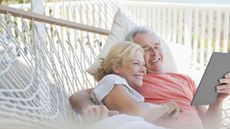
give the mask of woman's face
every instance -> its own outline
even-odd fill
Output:
[[[137,51],[131,58],[126,60],[123,62],[122,62],[121,66],[116,69],[115,73],[116,73],[127,80],[128,84],[133,88],[142,86],[143,78],[146,71],[145,70],[145,66],[143,55],[141,51]]]

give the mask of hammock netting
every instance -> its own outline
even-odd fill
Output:
[[[14,16],[9,13],[5,14],[1,13],[0,16],[0,124],[2,128],[12,128],[16,125],[20,127],[19,125],[28,127],[39,128],[71,128],[77,118],[68,101],[68,97],[77,91],[89,88],[94,87],[96,83],[91,75],[86,73],[86,69],[93,63],[103,46],[107,37],[104,35],[61,26],[48,23],[44,23],[26,19],[19,16]],[[109,30],[112,24],[114,15],[120,6],[123,8],[117,1],[103,0],[93,0],[87,1],[80,0],[78,1],[56,2],[56,4],[46,2],[44,6],[52,4],[52,9],[44,10],[44,15],[61,18],[55,15],[61,12],[63,20],[68,20],[87,25]],[[225,104],[223,112],[223,129],[230,128],[229,112],[230,106]],[[60,8],[60,6],[71,5],[69,8]],[[69,15],[73,15],[75,18],[71,19]],[[21,5],[21,8],[26,7]]]

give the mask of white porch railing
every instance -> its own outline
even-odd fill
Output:
[[[229,34],[230,24],[229,20],[230,18],[230,6],[222,5],[206,5],[188,4],[166,3],[152,2],[150,1],[128,0],[123,3],[132,13],[136,18],[140,20],[141,24],[150,28],[160,34],[163,38],[173,42],[185,45],[192,50],[190,54],[191,61],[192,67],[195,70],[203,71],[213,51],[230,52],[230,32]]]
[[[220,5],[207,5],[187,4],[165,3],[154,2],[148,1],[131,0],[127,0],[122,2],[123,6],[122,8],[126,7],[129,12],[135,17],[136,22],[148,27],[155,31],[165,39],[174,43],[185,45],[190,51],[189,55],[192,73],[190,71],[187,73],[194,77],[194,73],[197,78],[193,78],[198,82],[210,57],[210,56],[213,51],[230,52],[230,35],[229,31],[230,27],[229,21],[230,17],[230,6]],[[105,29],[110,29],[112,22],[112,18],[116,10],[115,8],[108,4],[94,1],[90,2],[83,1],[79,1],[69,2],[64,2],[46,3],[44,7],[45,13],[48,16],[53,16],[53,17],[93,26]],[[11,5],[11,7],[23,8],[27,11],[31,7],[27,4],[22,5]],[[67,30],[60,30],[64,32]],[[64,35],[62,38],[66,38]]]

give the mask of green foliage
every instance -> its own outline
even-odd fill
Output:
[[[17,4],[28,3],[32,0],[0,0],[0,4]]]

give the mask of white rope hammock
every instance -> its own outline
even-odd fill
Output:
[[[66,123],[72,122],[68,118],[67,120],[67,116],[71,116],[72,112],[68,102],[68,96],[64,89],[63,84],[59,78],[54,76],[54,74],[59,75],[51,71],[55,70],[50,63],[51,60],[48,61],[48,55],[42,55],[41,50],[38,49],[38,52],[44,62],[44,68],[36,58],[34,51],[33,52],[32,47],[36,47],[36,43],[32,44],[29,42],[23,41],[22,31],[17,30],[17,27],[2,20],[11,17],[10,15],[5,15],[8,17],[1,17],[1,48],[3,48],[0,61],[1,65],[0,66],[0,84],[1,88],[0,93],[1,103],[0,118],[4,120],[15,121],[25,121],[30,124],[33,123],[39,123],[42,127],[44,124],[48,126],[54,126],[61,127],[55,123],[58,121],[63,122],[59,125],[71,125]],[[16,36],[10,31],[13,27],[17,35]],[[23,32],[30,35],[28,30]],[[48,47],[44,47],[44,51],[47,51]],[[39,43],[45,43],[41,39]],[[25,23],[22,28],[26,29]],[[26,54],[23,50],[27,50]],[[21,41],[17,39],[20,37]],[[36,27],[33,28],[36,30]],[[21,45],[23,42],[23,46]]]
[[[76,91],[94,86],[95,83],[92,77],[86,74],[85,69],[91,64],[92,64],[101,47],[101,42],[104,42],[105,36],[101,35],[100,34],[100,39],[92,38],[99,35],[95,33],[84,32],[80,30],[69,29],[64,27],[49,24],[45,26],[44,33],[39,33],[37,25],[30,26],[32,21],[21,18],[13,17],[11,14],[1,14],[0,27],[0,51],[1,49],[0,61],[0,123],[7,126],[9,122],[16,123],[26,124],[27,126],[35,124],[39,127],[44,128],[70,128],[73,123],[76,119],[72,109],[67,98]],[[21,27],[16,23],[14,22],[14,18],[21,22]],[[60,39],[63,35],[67,36],[66,40]],[[66,33],[62,34],[62,29],[68,30]],[[51,27],[54,31],[49,31]],[[55,29],[59,27],[60,30]],[[95,49],[99,49],[96,52]]]
[[[93,63],[100,51],[106,39],[105,35],[70,27],[69,26],[47,23],[37,22],[43,20],[29,20],[21,16],[14,16],[10,13],[5,14],[0,11],[0,97],[0,123],[2,127],[9,127],[9,122],[13,126],[19,123],[23,126],[32,127],[36,124],[38,128],[71,128],[76,119],[73,110],[69,104],[68,97],[72,94],[77,91],[95,86],[95,82],[92,77],[84,71]],[[83,24],[89,26],[98,27],[98,29],[103,29],[110,30],[114,15],[117,10],[120,6],[117,1],[103,0],[85,0],[73,1],[69,0],[61,3],[45,3],[44,6],[52,6],[52,9],[45,10],[45,15],[65,20]],[[224,106],[227,108],[223,110],[223,125],[222,129],[230,128],[229,113],[230,107]],[[63,17],[57,16],[57,13],[61,13]],[[44,27],[43,29],[39,28],[41,23]],[[72,5],[65,9],[65,5]]]

